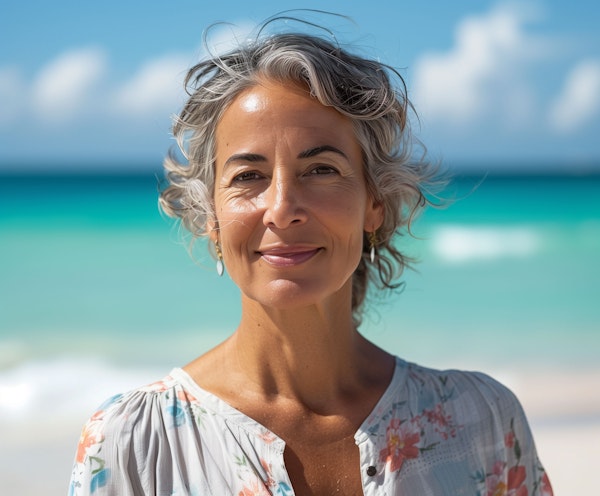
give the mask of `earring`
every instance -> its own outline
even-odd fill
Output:
[[[374,263],[376,256],[377,235],[375,231],[368,233],[368,238],[370,246],[370,259],[371,263]]]
[[[224,272],[224,266],[222,253],[219,245],[218,242],[215,242],[215,249],[217,258],[216,267],[217,272],[219,276],[222,276]]]

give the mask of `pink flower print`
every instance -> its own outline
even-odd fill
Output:
[[[278,438],[272,432],[266,429],[264,429],[259,435],[260,439],[267,444],[271,444]]]
[[[553,496],[553,492],[547,473],[544,472],[541,478],[540,485],[540,496]]]
[[[494,465],[492,469],[492,473],[487,476],[486,481],[486,496],[503,496],[506,494],[507,486],[504,480],[504,475],[505,463],[501,461],[497,461]]]
[[[84,427],[81,433],[77,447],[77,453],[75,456],[76,463],[84,463],[88,451],[91,447],[101,443],[104,439],[104,435],[98,428],[98,423],[91,420]],[[99,418],[105,412],[100,412],[94,417]]]
[[[164,380],[158,381],[154,383],[152,383],[142,388],[141,387],[141,391],[148,392],[153,392],[158,393],[166,391],[169,387],[166,382],[172,380],[171,376],[167,376]]]
[[[380,451],[380,460],[389,464],[389,468],[392,472],[400,470],[405,460],[417,458],[421,452],[417,445],[420,441],[420,434],[418,427],[410,422],[402,421],[399,419],[393,418],[386,430],[386,441],[387,447]]]
[[[427,420],[428,423],[433,425],[436,433],[440,435],[443,440],[446,440],[450,437],[455,437],[456,435],[457,428],[462,426],[453,425],[452,418],[451,416],[446,414],[443,408],[442,404],[437,404],[435,408],[431,410],[424,410],[423,414]]]
[[[199,401],[192,394],[185,390],[178,390],[177,395],[178,400],[185,403],[196,403]]]
[[[514,446],[515,440],[515,436],[514,432],[510,431],[505,436],[505,446],[510,449],[512,449]]]
[[[276,481],[273,479],[271,469],[271,465],[267,463],[264,459],[260,458],[260,463],[262,467],[266,474],[267,480],[267,486],[272,487],[276,486]]]
[[[507,487],[503,480],[497,480],[494,485],[487,484],[487,496],[505,496]]]
[[[238,496],[270,496],[269,491],[265,488],[263,484],[256,479],[253,482],[243,487]]]
[[[527,487],[523,485],[526,479],[526,471],[524,466],[518,466],[511,467],[508,472],[508,479],[507,496],[528,496],[528,492]]]
[[[83,463],[85,459],[88,449],[93,446],[102,442],[104,438],[102,434],[96,431],[93,427],[93,423],[89,423],[89,424],[85,426],[82,432],[79,443],[77,448],[76,459],[76,463]]]
[[[292,494],[292,489],[287,483],[282,481],[278,482],[273,478],[271,465],[261,458],[260,463],[262,467],[265,471],[267,480],[265,485],[269,488],[266,494],[273,495],[277,495],[284,496]]]

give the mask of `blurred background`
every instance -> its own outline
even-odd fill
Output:
[[[8,1],[0,9],[0,491],[22,495],[65,494],[80,428],[90,414],[108,395],[156,380],[207,350],[234,330],[239,316],[237,289],[226,276],[219,279],[203,242],[197,243],[192,258],[178,226],[160,214],[156,203],[162,158],[173,143],[169,122],[186,98],[181,85],[185,71],[206,53],[202,40],[204,29],[217,22],[208,40],[216,50],[226,49],[233,38],[244,39],[257,23],[282,10],[297,8],[323,9],[347,15],[347,19],[307,12],[301,16],[333,30],[339,42],[396,67],[405,78],[419,117],[415,133],[454,178],[444,196],[454,199],[445,209],[429,209],[414,226],[415,237],[398,240],[403,249],[421,259],[415,270],[406,272],[403,292],[371,299],[362,329],[369,338],[403,358],[437,368],[451,367],[483,370],[499,378],[518,394],[530,418],[541,457],[558,494],[591,494],[600,454],[600,291],[600,31],[600,5],[580,1],[576,9],[566,0],[529,2],[441,1],[315,2],[265,1],[260,4],[174,0],[168,3]]]

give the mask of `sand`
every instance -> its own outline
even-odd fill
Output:
[[[574,372],[546,371],[521,371],[505,381],[519,397],[528,416],[535,438],[539,456],[549,475],[556,496],[569,496],[592,495],[599,493],[595,471],[600,467],[600,371],[587,370]]]

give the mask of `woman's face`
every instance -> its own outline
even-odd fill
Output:
[[[214,196],[216,220],[210,237],[220,243],[226,270],[245,296],[265,305],[278,308],[306,306],[334,297],[349,299],[351,294],[351,277],[361,258],[364,231],[375,231],[382,223],[382,210],[368,196],[363,171],[361,150],[355,138],[351,121],[333,109],[322,105],[299,86],[268,81],[263,81],[239,95],[226,110],[216,129],[216,175]]]

